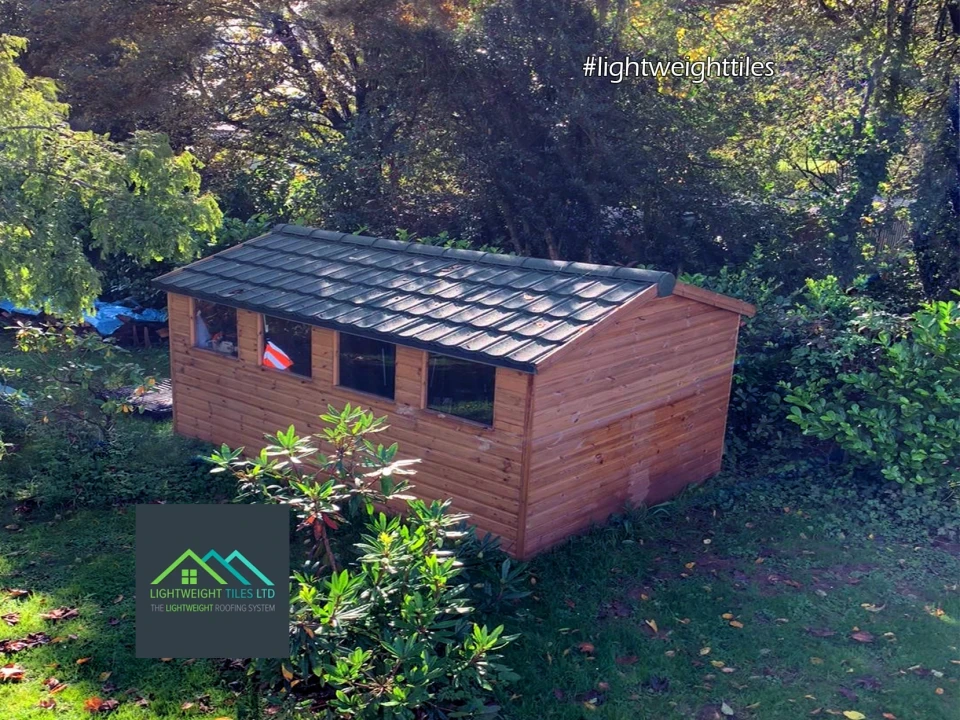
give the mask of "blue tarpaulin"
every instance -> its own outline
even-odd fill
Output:
[[[163,323],[167,321],[167,311],[147,308],[137,312],[128,307],[118,304],[95,301],[93,315],[84,313],[83,318],[89,324],[100,334],[106,336],[111,335],[124,324],[119,318],[120,314],[135,321]],[[39,310],[28,308],[16,307],[11,301],[3,300],[0,303],[0,309],[10,312],[34,316],[40,314]]]

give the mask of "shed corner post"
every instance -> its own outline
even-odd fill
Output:
[[[178,356],[195,343],[195,323],[193,319],[194,307],[193,298],[168,291],[166,295],[167,309],[167,328],[168,358],[170,369],[171,397],[172,401],[172,424],[174,433],[182,434],[179,421],[176,398],[178,394],[177,368]],[[186,346],[181,345],[181,339],[186,339]]]
[[[526,546],[527,510],[533,439],[533,421],[534,397],[536,374],[530,373],[527,377],[524,405],[524,414],[521,459],[520,495],[519,502],[516,548],[515,552],[517,559],[524,561],[530,559],[531,555]]]

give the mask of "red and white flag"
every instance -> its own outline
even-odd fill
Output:
[[[264,352],[262,362],[264,366],[282,370],[286,370],[293,365],[293,361],[276,345],[272,341],[267,341]]]

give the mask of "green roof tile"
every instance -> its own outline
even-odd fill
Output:
[[[295,225],[277,225],[267,234],[164,275],[154,282],[159,288],[246,309],[473,360],[534,372],[539,361],[653,285],[661,296],[672,293],[674,276],[656,271],[502,255],[345,234]]]

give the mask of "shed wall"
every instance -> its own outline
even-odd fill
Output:
[[[260,366],[262,339],[259,313],[237,310],[239,358],[233,359],[193,347],[191,298],[168,293],[171,361],[176,432],[189,436],[257,451],[264,445],[263,435],[294,424],[301,435],[321,429],[317,417],[330,405],[340,407],[349,402],[388,417],[389,429],[380,435],[384,444],[399,442],[401,456],[423,459],[413,479],[416,494],[426,499],[452,499],[454,510],[470,513],[478,528],[501,536],[506,550],[517,554],[520,523],[524,429],[527,423],[530,374],[497,367],[493,428],[488,428],[422,408],[425,352],[397,345],[395,401],[334,386],[336,332],[314,326],[312,333],[312,378],[304,378]]]
[[[687,484],[703,480],[719,471],[740,319],[737,313],[674,295],[625,307],[598,327],[587,342],[570,347],[567,353],[535,376],[525,531],[524,556],[535,554],[623,509],[627,503],[654,504],[674,495]]]

